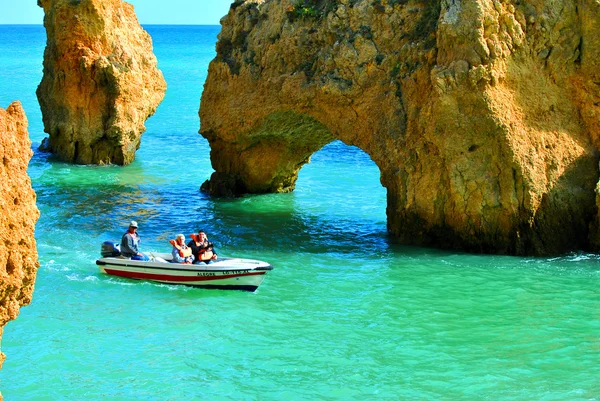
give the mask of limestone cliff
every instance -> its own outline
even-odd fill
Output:
[[[299,170],[314,152],[335,138],[364,150],[380,168],[382,185],[387,189],[388,230],[402,242],[513,254],[553,254],[575,249],[588,249],[593,243],[589,228],[596,215],[595,187],[598,180],[598,147],[600,140],[600,2],[591,0],[263,0],[236,1],[223,21],[215,59],[211,64],[201,103],[201,133],[211,144],[211,162],[216,171],[205,187],[215,194],[247,192],[260,193],[292,190]]]
[[[162,73],[158,70],[150,36],[141,28],[131,5],[120,0],[37,0],[45,12],[44,23],[47,34],[47,43],[44,55],[44,74],[37,93],[43,116],[45,131],[50,135],[43,145],[63,160],[81,164],[111,164],[127,165],[133,161],[145,128],[145,120],[153,114],[164,96],[166,85]]]
[[[34,287],[37,269],[39,265],[34,235],[35,225],[39,217],[39,212],[36,206],[36,197],[31,185],[31,181],[27,173],[28,164],[33,154],[27,130],[28,121],[20,102],[15,102],[5,110],[0,108],[0,269],[0,343],[3,329],[7,322],[16,318],[20,307],[30,303]],[[4,354],[0,351],[0,369],[5,358]]]

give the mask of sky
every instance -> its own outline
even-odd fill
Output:
[[[134,6],[140,24],[178,24],[201,25],[218,25],[221,18],[226,15],[233,0],[126,0]],[[0,24],[43,24],[43,10],[37,6],[37,0],[0,0]]]

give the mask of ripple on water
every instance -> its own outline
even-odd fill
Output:
[[[31,306],[22,309],[19,318],[5,327],[1,349],[8,357],[2,369],[1,386],[5,399],[100,399],[321,400],[404,399],[427,400],[589,400],[600,399],[598,350],[600,292],[598,256],[580,253],[554,258],[521,258],[464,254],[391,244],[386,233],[386,191],[381,187],[379,170],[365,153],[336,141],[328,145],[301,169],[294,193],[215,200],[199,192],[199,185],[212,174],[207,142],[197,134],[197,100],[207,71],[199,72],[213,57],[218,27],[149,27],[169,88],[164,102],[150,120],[135,162],[127,167],[70,166],[36,150],[29,169],[42,215],[35,230],[41,264]],[[170,251],[168,240],[176,234],[206,229],[220,256],[238,256],[266,260],[275,266],[255,293],[203,290],[115,278],[100,274],[95,262],[102,240],[119,239],[131,218],[138,221],[145,251]],[[34,94],[41,74],[39,56],[32,67],[39,77],[24,79],[18,91],[32,94],[24,99],[34,143],[43,137],[41,118]],[[13,40],[28,37],[13,48],[44,45],[43,27],[36,36],[8,35]],[[26,63],[28,58],[0,57],[0,71],[14,71],[9,63]],[[15,79],[0,79],[0,97],[13,93]],[[12,54],[7,40],[0,40],[0,54]],[[29,47],[26,54],[37,54],[36,48]],[[10,29],[0,27],[0,37]],[[183,152],[179,143],[190,144]]]

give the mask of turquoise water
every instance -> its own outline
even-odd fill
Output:
[[[379,182],[379,170],[365,153],[337,142],[324,147],[301,171],[294,194],[248,196],[233,200],[212,200],[197,190],[211,172],[208,143],[197,133],[199,99],[219,27],[146,27],[154,37],[155,51],[169,87],[165,100],[149,121],[134,163],[127,167],[88,167],[63,164],[36,150],[44,135],[35,89],[40,80],[45,35],[42,27],[0,26],[0,108],[21,99],[28,115],[35,154],[29,168],[41,213],[36,235],[41,265],[32,304],[22,309],[19,318],[5,327],[1,350],[8,356],[0,373],[0,388],[6,400],[527,400],[600,400],[600,264],[596,255],[574,254],[552,259],[472,255],[396,245],[386,237],[385,192]],[[100,275],[95,263],[101,241],[120,237],[130,219],[139,221],[143,250],[169,251],[168,240],[178,233],[206,229],[221,255],[257,258],[271,262],[275,268],[255,293],[203,290],[131,281]]]

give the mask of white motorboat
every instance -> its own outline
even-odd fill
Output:
[[[102,258],[95,261],[102,273],[125,278],[140,280],[146,280],[169,284],[177,284],[202,288],[243,290],[248,291],[255,291],[264,279],[267,272],[274,269],[269,263],[257,260],[236,258],[224,258],[220,257],[209,264],[189,264],[171,263],[172,254],[151,252],[145,254],[150,257],[149,261],[134,260],[120,255],[119,245],[110,241],[104,241],[101,250]]]

